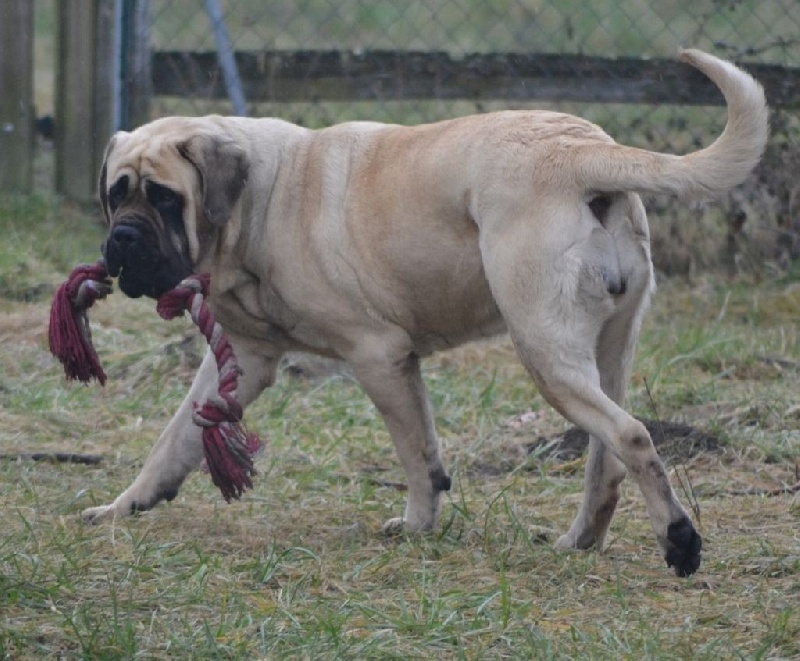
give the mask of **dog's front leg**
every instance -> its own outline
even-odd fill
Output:
[[[377,360],[360,362],[350,361],[358,379],[381,414],[394,443],[407,477],[408,487],[408,497],[404,516],[390,519],[383,525],[384,532],[411,531],[427,531],[434,527],[438,519],[440,492],[450,490],[451,481],[441,461],[439,442],[435,432],[432,411],[421,374],[418,356],[410,351],[395,360],[384,356]]]
[[[86,509],[82,513],[83,520],[88,523],[98,523],[103,520],[150,509],[162,500],[170,501],[175,498],[181,485],[189,473],[198,467],[203,457],[202,430],[193,423],[192,415],[195,403],[204,401],[217,387],[218,373],[213,353],[208,351],[198,371],[188,394],[150,452],[140,473],[131,485],[110,504]],[[240,377],[237,395],[243,407],[250,403],[265,387],[273,382],[278,358],[268,358],[248,351],[245,343],[235,342],[231,336],[231,341],[243,371]]]

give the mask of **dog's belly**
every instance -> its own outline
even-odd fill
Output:
[[[418,354],[424,355],[437,351],[455,347],[470,341],[488,338],[506,332],[506,325],[498,309],[487,284],[482,277],[471,280],[467,279],[462,285],[428,290],[425,296],[416,297],[412,306],[413,324],[406,328],[414,343]]]
[[[246,314],[240,299],[230,296],[227,302],[236,308],[234,316],[239,319],[249,318],[251,334],[286,349],[308,351],[322,355],[343,357],[337,345],[350,343],[363,334],[379,335],[383,330],[394,336],[399,327],[409,336],[417,353],[422,356],[461,345],[471,341],[489,338],[506,332],[506,326],[480,268],[467,277],[451,280],[423,278],[401,284],[394,279],[393,296],[386,297],[386,289],[379,294],[374,292],[354,291],[350,287],[323,289],[324,295],[320,297],[317,292],[309,290],[301,298],[293,298],[289,304],[270,287],[263,287],[257,314]],[[307,306],[313,300],[315,305]]]
[[[421,356],[426,356],[436,352],[453,348],[469,342],[490,338],[505,333],[507,329],[503,319],[498,318],[468,327],[453,330],[447,334],[438,334],[434,333],[422,334],[413,338],[416,352]]]

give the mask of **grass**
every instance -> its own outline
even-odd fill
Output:
[[[91,310],[94,339],[110,379],[105,389],[68,385],[46,348],[49,298],[74,264],[95,259],[104,233],[96,210],[71,206],[48,196],[0,197],[0,503],[0,659],[183,659],[584,659],[800,659],[800,495],[768,495],[797,482],[800,459],[800,339],[800,288],[796,274],[768,282],[727,282],[710,275],[662,283],[640,344],[627,407],[639,416],[688,422],[716,436],[720,450],[673,460],[670,474],[685,503],[695,502],[706,547],[700,573],[688,579],[675,579],[658,554],[637,488],[627,481],[605,554],[556,552],[551,542],[567,528],[581,499],[583,460],[559,460],[530,454],[526,446],[541,437],[554,438],[567,427],[535,390],[506,339],[467,347],[425,361],[425,374],[454,487],[444,501],[441,529],[428,536],[383,537],[380,524],[403,510],[403,477],[388,436],[373,407],[347,373],[335,368],[300,377],[287,370],[247,413],[248,426],[268,441],[254,489],[233,505],[225,505],[206,474],[191,475],[175,501],[145,514],[95,527],[83,526],[79,514],[84,507],[109,502],[135,478],[153,442],[186,392],[204,349],[189,322],[161,322],[151,302],[111,297]],[[739,2],[716,11],[698,6],[693,17],[679,0],[583,3],[544,7],[525,1],[463,6],[465,21],[445,2],[441,11],[382,2],[355,12],[354,2],[277,3],[265,19],[263,3],[244,0],[228,25],[240,47],[441,47],[465,52],[518,48],[609,53],[670,55],[689,33],[698,47],[748,34],[747,45],[762,46],[792,32],[796,8],[789,3]],[[210,47],[206,17],[154,2],[156,45]],[[37,4],[37,104],[43,113],[52,106],[53,1]],[[102,455],[99,467],[20,459],[24,453],[59,451]],[[385,109],[355,105],[346,110],[349,119],[384,112],[416,122],[430,110],[412,105]],[[606,126],[616,116],[625,127],[641,110],[592,106],[579,111]],[[281,108],[321,126],[341,117],[342,107]],[[669,133],[671,108],[650,110],[643,123]],[[689,110],[691,132],[715,133],[719,118],[710,129]],[[434,114],[460,114],[474,107],[435,104]],[[638,130],[618,136],[654,144]],[[516,28],[501,31],[509,15]]]
[[[627,483],[605,554],[556,552],[551,542],[568,526],[580,500],[582,461],[561,461],[529,455],[524,444],[559,433],[567,426],[543,401],[520,367],[507,340],[470,346],[427,360],[425,373],[454,486],[444,503],[441,529],[432,535],[386,538],[379,533],[382,522],[403,509],[403,477],[387,434],[372,406],[346,372],[336,369],[301,378],[289,372],[247,412],[247,421],[268,443],[253,490],[235,504],[225,505],[205,474],[192,475],[175,501],[142,515],[95,527],[83,526],[78,513],[88,505],[109,502],[135,477],[151,445],[185,393],[203,350],[189,323],[159,321],[151,303],[113,296],[92,309],[94,339],[110,377],[106,389],[68,385],[44,346],[50,294],[72,265],[96,258],[103,231],[97,213],[40,196],[0,199],[0,343],[0,443],[6,456],[0,465],[0,657],[12,659],[67,658],[208,658],[475,659],[530,658],[783,659],[800,657],[800,504],[795,496],[765,494],[796,482],[800,449],[800,408],[798,404],[800,287],[792,279],[773,283],[723,282],[711,276],[663,284],[644,330],[628,405],[638,415],[685,421],[718,435],[722,450],[675,461],[671,477],[689,479],[706,545],[701,571],[687,580],[675,579],[659,557],[637,488]],[[19,453],[60,451],[102,454],[98,467],[14,459]]]

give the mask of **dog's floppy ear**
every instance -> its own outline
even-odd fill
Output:
[[[242,193],[247,181],[249,170],[249,162],[243,149],[231,139],[215,135],[199,134],[177,145],[178,152],[194,166],[200,175],[203,199],[203,209],[209,221],[214,225],[220,227],[224,225],[230,217],[234,206]]]

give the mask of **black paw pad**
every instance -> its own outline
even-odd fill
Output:
[[[672,546],[667,552],[665,558],[669,567],[674,567],[676,575],[680,577],[686,577],[696,572],[700,565],[701,559],[702,539],[688,518],[683,518],[670,524],[667,531],[668,543]]]

